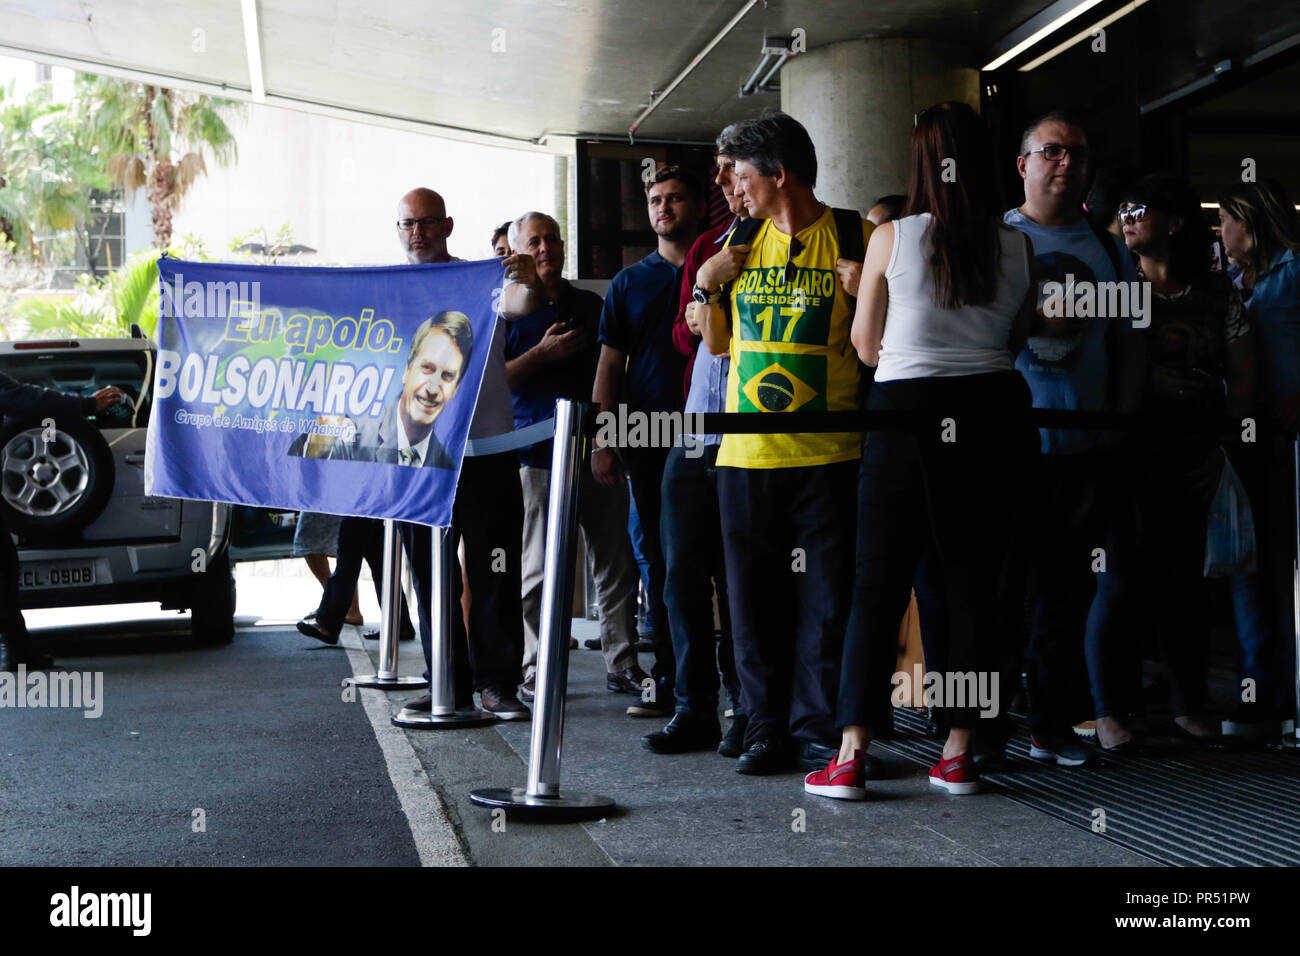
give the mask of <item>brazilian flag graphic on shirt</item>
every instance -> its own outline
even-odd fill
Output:
[[[827,407],[825,395],[826,375],[826,359],[821,355],[782,354],[742,351],[738,374],[742,382],[738,412],[771,412],[824,411]]]

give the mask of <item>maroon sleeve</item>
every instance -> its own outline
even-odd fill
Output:
[[[692,246],[684,262],[678,312],[672,328],[672,340],[675,348],[688,358],[684,380],[684,395],[688,397],[696,352],[702,341],[702,337],[690,331],[685,322],[685,311],[688,303],[694,300],[692,292],[698,270],[707,258],[711,249],[722,232],[723,227],[710,230],[698,237]]]
[[[679,308],[673,325],[672,334],[673,343],[679,352],[689,357],[693,357],[701,337],[691,332],[685,323],[685,312],[688,304],[694,300],[692,292],[698,271],[705,259],[706,242],[712,242],[712,229],[698,238],[692,246],[684,262],[682,273],[682,282],[679,298]]]

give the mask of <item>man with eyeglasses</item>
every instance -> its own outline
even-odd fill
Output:
[[[718,491],[736,664],[749,721],[737,772],[756,775],[820,769],[837,753],[833,712],[839,684],[841,654],[853,587],[856,498],[862,435],[855,432],[827,434],[725,434],[717,457]],[[726,412],[857,411],[860,376],[858,356],[848,339],[854,311],[837,274],[837,262],[851,245],[839,226],[859,230],[863,250],[873,227],[856,213],[837,214],[814,196],[818,160],[806,128],[785,113],[774,113],[728,126],[717,139],[718,152],[734,159],[735,190],[750,217],[763,220],[749,243],[729,246],[703,264],[696,278],[699,321],[704,345],[715,355],[730,354]]]
[[[1032,602],[1032,621],[1025,661],[1030,707],[1031,757],[1067,767],[1088,764],[1092,752],[1080,744],[1070,727],[1092,716],[1087,667],[1095,664],[1095,647],[1085,656],[1085,628],[1095,589],[1095,549],[1104,547],[1108,496],[1097,434],[1079,429],[1041,429],[1039,496],[1026,511],[1033,530],[1007,574],[1008,590],[1003,599],[1010,615],[1023,606],[1017,584],[1024,580]],[[1031,238],[1041,282],[1061,282],[1073,297],[1091,283],[1137,280],[1136,271],[1121,239],[1087,222],[1083,209],[1089,158],[1086,131],[1066,113],[1052,112],[1031,123],[1023,133],[1017,168],[1024,182],[1024,203],[1006,213],[1003,220]],[[1016,365],[1030,386],[1036,408],[1134,411],[1138,408],[1144,363],[1141,334],[1119,316],[1071,317],[1040,314]]]
[[[521,564],[523,509],[518,453],[514,450],[464,457],[451,521],[453,538],[463,539],[468,583],[472,593],[467,634],[461,614],[451,614],[457,707],[471,706],[473,690],[479,691],[484,709],[505,720],[528,720],[529,711],[516,694],[524,646],[521,597]],[[399,239],[411,265],[460,261],[448,253],[446,243],[454,225],[440,194],[428,189],[413,189],[400,200],[396,224]],[[505,322],[497,321],[470,429],[470,443],[513,432],[515,418],[505,368]],[[508,283],[502,297],[503,319],[512,320],[535,311],[545,302],[532,256],[511,254],[502,259]],[[430,528],[402,523],[401,530],[419,600],[420,635],[427,663],[430,659],[432,637],[428,602],[431,549]],[[456,556],[450,576],[454,585],[453,608],[460,605],[462,582],[460,563]],[[414,710],[428,710],[432,701],[427,694],[407,706]],[[500,570],[499,555],[505,555],[504,571]]]

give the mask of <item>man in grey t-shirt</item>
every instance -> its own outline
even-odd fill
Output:
[[[1104,547],[1107,522],[1106,490],[1096,434],[1075,429],[1043,429],[1036,499],[1028,504],[1026,526],[1033,529],[1006,579],[1010,582],[1004,605],[1013,616],[1024,607],[1016,585],[1027,570],[1033,617],[1025,663],[1030,701],[1031,756],[1069,767],[1088,763],[1090,751],[1079,744],[1070,728],[1092,715],[1085,652],[1085,628],[1095,590],[1094,549]],[[1003,218],[1032,238],[1041,283],[1055,282],[1079,292],[1100,282],[1137,281],[1131,258],[1118,238],[1090,227],[1082,212],[1088,161],[1086,133],[1065,113],[1049,113],[1027,127],[1016,166],[1024,182],[1025,202]],[[1035,408],[1135,411],[1139,402],[1144,360],[1142,337],[1130,320],[1114,316],[1083,317],[1062,315],[1040,313],[1016,365],[1031,387]]]

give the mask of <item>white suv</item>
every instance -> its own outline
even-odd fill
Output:
[[[235,586],[231,568],[232,559],[286,557],[291,549],[293,519],[283,513],[145,495],[143,471],[154,362],[154,344],[137,332],[134,338],[0,342],[0,370],[20,381],[86,396],[105,386],[117,385],[131,400],[85,418],[7,418],[0,422],[0,507],[19,547],[21,602],[26,608],[158,601],[164,609],[191,609],[193,636],[206,643],[228,642],[234,635]]]

